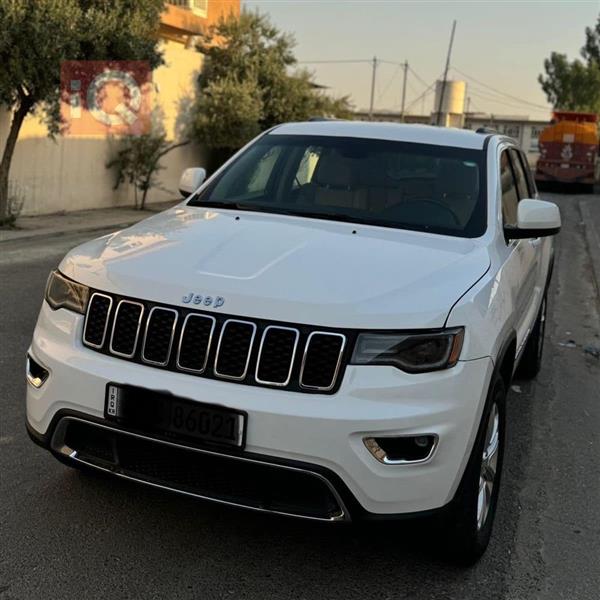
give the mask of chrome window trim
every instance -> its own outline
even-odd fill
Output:
[[[191,497],[200,498],[221,504],[243,508],[256,511],[287,516],[316,521],[327,522],[350,521],[350,515],[342,499],[336,489],[328,479],[319,473],[297,467],[269,462],[231,454],[226,454],[204,449],[188,446],[135,433],[97,423],[76,417],[67,416],[62,418],[58,423],[51,438],[50,445],[53,450],[73,461],[82,464],[88,465],[96,469],[107,472],[122,478],[141,483],[157,488],[171,491]],[[115,469],[106,468],[92,462],[79,458],[77,452],[65,444],[66,427],[70,421],[75,421],[128,436],[189,451],[272,467],[307,474],[313,476],[324,483],[338,503],[340,513],[328,518],[305,515],[256,507],[190,492],[166,485],[155,483],[123,473]]]
[[[363,443],[368,452],[379,462],[386,465],[421,465],[430,461],[438,447],[439,439],[439,435],[435,433],[412,433],[410,434],[374,434],[363,438]],[[413,460],[400,459],[396,460],[387,458],[387,453],[376,443],[375,438],[388,438],[421,437],[433,437],[433,443],[430,451],[427,456],[421,459]],[[384,456],[381,457],[377,456],[372,448],[368,443],[371,439],[375,443],[382,452]]]
[[[97,292],[94,292],[90,298],[88,302],[83,328],[82,340],[84,344],[89,347],[98,349],[102,348],[106,340],[106,335],[110,319],[110,315],[112,308],[113,302],[113,298],[109,295]],[[89,313],[93,300],[95,296],[106,298],[109,300],[109,305],[103,331],[102,341],[99,345],[88,342],[85,338],[88,319]]]
[[[116,309],[112,328],[109,348],[111,353],[117,356],[127,358],[131,358],[134,356],[137,346],[142,318],[144,314],[144,305],[140,302],[123,299],[119,301]],[[130,354],[118,352],[113,349],[113,342],[117,320],[120,308],[123,303],[136,305],[141,308],[136,331],[136,336],[134,341],[133,350]]]
[[[160,306],[154,306],[150,311],[146,320],[144,335],[142,343],[142,347],[141,358],[143,363],[159,366],[165,366],[168,364],[171,354],[175,331],[179,316],[178,311],[174,309]],[[166,361],[163,362],[150,360],[145,357],[145,350],[149,325],[153,314],[157,310],[174,313],[175,317],[172,327],[171,332]]]
[[[255,337],[257,329],[257,325],[250,321],[235,319],[227,319],[222,325],[219,337],[214,363],[213,371],[216,376],[225,379],[236,381],[242,381],[247,375]],[[226,330],[229,323],[240,323],[250,325],[252,328],[252,334],[250,340],[250,344],[243,373],[241,376],[234,376],[218,373],[218,361],[224,333]]]
[[[270,325],[264,329],[260,344],[256,363],[255,376],[255,381],[258,383],[272,386],[281,387],[287,386],[290,382],[300,336],[299,330],[295,328],[274,325]],[[295,340],[291,358],[287,377],[284,382],[274,382],[260,379],[258,375],[259,371],[264,342],[267,332],[271,329],[275,329],[287,331],[291,331],[295,333]]]
[[[331,391],[335,386],[341,365],[342,357],[346,346],[347,340],[346,335],[338,333],[322,331],[313,331],[308,337],[304,349],[299,378],[299,384],[301,388],[306,389],[322,391]],[[310,346],[311,340],[316,335],[324,335],[342,338],[342,342],[335,370],[333,375],[331,384],[327,387],[306,385],[302,383],[307,354]]]
[[[216,318],[212,316],[198,313],[189,313],[184,320],[180,334],[177,352],[176,365],[177,369],[187,372],[199,374],[203,373],[206,369],[208,361],[212,340],[216,325]],[[204,363],[201,369],[192,369],[181,365],[179,361],[183,338],[188,321],[191,318],[197,318],[206,319],[212,321],[212,324],[209,335]]]

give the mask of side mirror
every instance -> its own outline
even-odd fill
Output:
[[[555,235],[560,231],[561,225],[560,211],[557,205],[551,202],[534,199],[523,199],[519,202],[517,217],[518,222],[517,227],[509,226],[504,228],[505,236],[509,239],[515,239],[534,238]]]
[[[188,168],[182,173],[179,184],[179,191],[182,196],[186,197],[197,190],[206,178],[206,170],[203,168]]]

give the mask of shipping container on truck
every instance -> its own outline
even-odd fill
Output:
[[[535,178],[539,184],[552,182],[583,185],[590,188],[598,181],[600,162],[598,156],[599,147],[598,124],[598,115],[594,113],[588,113],[564,111],[554,111],[551,124],[542,131],[539,137],[539,144],[540,156],[536,165]]]

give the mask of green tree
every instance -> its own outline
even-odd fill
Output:
[[[585,31],[586,41],[581,50],[581,54],[582,56],[588,64],[593,61],[600,64],[600,14],[594,27],[587,27]]]
[[[116,177],[114,189],[126,182],[134,186],[134,204],[137,209],[144,210],[148,192],[155,187],[159,187],[158,174],[164,168],[160,163],[161,159],[177,147],[187,145],[190,141],[169,142],[162,124],[162,117],[161,113],[154,113],[152,131],[141,135],[126,135],[117,140],[117,147],[114,157],[106,164],[106,168],[116,170]],[[138,203],[138,191],[141,195]]]
[[[8,217],[8,178],[10,166],[20,129],[25,118],[29,113],[38,112],[44,118],[50,134],[56,134],[60,126],[60,64],[66,60],[147,60],[153,68],[161,63],[157,33],[164,0],[37,0],[0,0],[0,103],[10,110],[10,127],[4,145],[0,150],[0,222]]]
[[[213,26],[197,48],[206,57],[199,80],[192,125],[193,134],[203,144],[212,150],[210,171],[260,132],[282,122],[304,120],[314,116],[349,116],[351,108],[347,97],[333,99],[314,85],[310,72],[297,69],[297,61],[293,52],[295,44],[293,37],[280,31],[272,25],[267,16],[254,12],[245,11],[238,17],[232,16]]]
[[[557,109],[579,111],[600,112],[600,16],[594,28],[586,27],[586,41],[580,52],[585,61],[577,59],[570,62],[565,54],[552,52],[550,57],[544,61],[545,76],[540,73],[538,80],[550,103]]]

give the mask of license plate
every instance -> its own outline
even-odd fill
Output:
[[[111,383],[106,386],[105,417],[130,429],[177,439],[188,439],[238,447],[243,447],[246,414],[219,406],[193,401],[166,393],[132,386]]]

